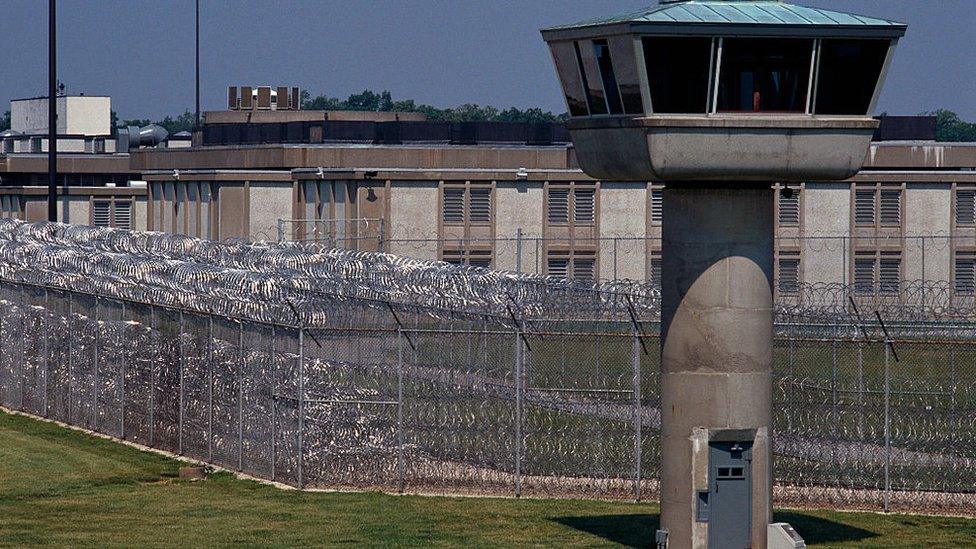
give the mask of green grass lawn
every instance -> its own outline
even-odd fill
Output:
[[[288,491],[218,473],[199,483],[176,480],[179,462],[50,424],[0,412],[0,546],[50,545],[65,546],[294,546],[298,545],[447,546],[559,545],[564,546],[647,546],[657,526],[657,505],[574,500],[527,500],[383,495],[376,493],[337,494]],[[776,518],[792,523],[811,545],[875,547],[976,546],[976,521],[968,519],[819,511],[782,511]]]

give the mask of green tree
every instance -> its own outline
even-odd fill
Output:
[[[2,117],[0,117],[0,131],[4,131],[11,128],[11,114],[9,110],[5,111]]]
[[[415,112],[425,114],[429,120],[440,121],[495,121],[518,122],[550,122],[563,121],[568,117],[565,113],[557,115],[539,108],[531,108],[524,110],[514,107],[502,110],[490,105],[481,105],[470,103],[451,108],[441,108],[425,104],[421,104],[412,99],[394,100],[391,93],[387,90],[377,93],[367,89],[360,93],[352,94],[344,100],[326,95],[313,96],[303,89],[301,97],[302,101],[301,108],[307,110],[338,110],[396,112]]]
[[[942,142],[976,142],[976,124],[963,121],[955,112],[947,109],[940,109],[933,112],[923,114],[934,115],[936,118],[936,140]]]

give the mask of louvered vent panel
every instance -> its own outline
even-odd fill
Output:
[[[880,194],[880,222],[884,225],[899,225],[901,221],[901,200],[902,192],[899,190],[882,190]]]
[[[125,201],[121,201],[114,204],[113,222],[115,228],[131,230],[132,226],[131,202]]]
[[[464,219],[464,190],[459,188],[445,188],[443,196],[443,210],[442,215],[444,223],[463,223]]]
[[[548,221],[552,224],[564,224],[568,223],[569,215],[569,190],[562,188],[550,188],[548,196]]]
[[[781,192],[779,195],[779,221],[780,225],[791,226],[799,225],[799,191],[794,189],[789,197],[785,196]]]
[[[111,208],[111,201],[97,200],[92,202],[92,213],[93,225],[97,227],[111,227],[111,222],[110,212]]]
[[[576,224],[592,224],[595,220],[595,189],[574,189],[574,220]]]
[[[954,286],[956,293],[969,294],[976,293],[976,255],[969,253],[964,254],[957,254],[955,261]]]
[[[855,193],[855,223],[859,225],[874,225],[875,221],[875,192],[872,190],[857,190]]]
[[[956,203],[955,220],[957,225],[968,225],[966,226],[976,225],[976,190],[970,190],[956,190]]]
[[[778,288],[781,293],[791,294],[799,292],[800,278],[800,260],[796,257],[791,257],[787,258],[780,258],[778,264],[779,271],[778,278]]]
[[[486,223],[490,221],[491,205],[491,188],[475,188],[470,190],[470,222],[475,223]]]
[[[652,224],[661,224],[663,219],[663,190],[651,190],[651,220]]]

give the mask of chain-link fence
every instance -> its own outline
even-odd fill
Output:
[[[313,252],[294,246],[219,245],[178,237],[0,221],[0,401],[2,405],[295,486],[552,497],[655,498],[658,490],[660,348],[656,290],[633,284],[582,286],[541,278],[351,252]],[[975,311],[931,309],[882,307],[885,302],[843,301],[839,294],[778,307],[775,359],[775,493],[779,502],[892,509],[969,511],[976,506]]]

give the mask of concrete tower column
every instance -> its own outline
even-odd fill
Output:
[[[696,182],[692,184],[668,184],[663,193],[661,401],[662,405],[661,528],[669,532],[670,548],[708,547],[708,522],[696,522],[697,492],[708,491],[709,441],[752,441],[751,471],[751,547],[766,547],[766,529],[772,518],[771,491],[772,480],[771,451],[768,438],[771,420],[773,317],[772,301],[774,213],[774,195],[768,183],[742,184]]]

